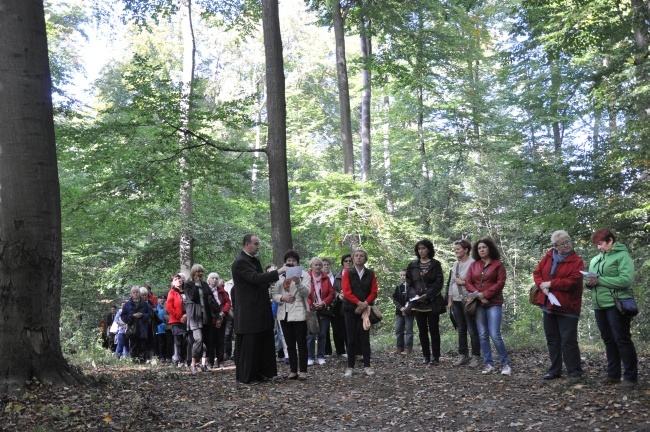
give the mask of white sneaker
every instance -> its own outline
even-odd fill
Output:
[[[307,361],[308,366],[310,366],[314,365],[314,360],[312,359],[308,359],[308,363]]]
[[[345,353],[341,355],[341,358],[346,359],[348,358],[348,355]]]
[[[485,375],[494,373],[495,371],[494,367],[492,365],[486,364],[482,372],[482,374],[486,374]]]
[[[317,360],[319,365],[324,365],[326,362],[327,361],[323,358],[320,358]]]
[[[504,375],[508,376],[511,375],[511,367],[509,365],[505,365],[502,369],[501,374]]]
[[[344,374],[344,377],[347,378],[352,377],[353,373],[353,369],[351,368],[347,368]]]
[[[375,374],[374,370],[370,367],[366,367],[365,369],[364,367],[364,372],[365,372],[367,376],[374,376]]]

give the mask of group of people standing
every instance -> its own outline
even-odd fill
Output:
[[[457,260],[451,268],[444,297],[442,293],[443,277],[441,264],[434,258],[435,252],[430,241],[424,240],[417,243],[414,250],[417,258],[401,273],[402,282],[396,286],[392,297],[396,316],[396,353],[409,354],[413,348],[413,322],[417,322],[424,363],[436,366],[439,362],[440,347],[439,316],[448,309],[453,316],[458,334],[458,357],[453,366],[483,367],[482,374],[489,374],[497,372],[492,355],[490,339],[495,346],[503,375],[510,375],[512,371],[506,346],[501,335],[502,307],[504,302],[503,291],[506,280],[506,271],[497,246],[491,238],[477,240],[473,245],[467,240],[454,241],[453,250]],[[533,272],[534,284],[531,291],[531,302],[542,310],[543,324],[551,364],[543,376],[544,381],[561,378],[563,363],[570,382],[576,382],[583,379],[578,338],[578,325],[582,303],[583,287],[590,290],[596,321],[606,349],[607,361],[607,375],[603,382],[607,384],[619,384],[623,389],[638,386],[638,360],[630,329],[632,316],[617,306],[618,300],[634,298],[631,285],[634,273],[634,265],[625,245],[617,242],[614,234],[606,227],[592,233],[591,240],[600,253],[591,260],[588,272],[584,272],[584,263],[574,250],[572,239],[565,230],[555,231],[551,237],[552,248],[545,254]],[[466,305],[473,301],[479,301],[474,310]]]
[[[342,271],[332,274],[330,260],[316,257],[310,260],[308,270],[289,270],[300,265],[300,255],[294,250],[286,251],[282,268],[269,265],[265,272],[256,256],[260,248],[260,240],[255,234],[247,234],[243,239],[241,252],[232,265],[232,287],[229,295],[217,274],[212,272],[203,282],[204,268],[194,264],[186,281],[182,274],[173,274],[169,293],[157,300],[145,288],[133,287],[130,299],[123,304],[114,319],[119,325],[116,354],[121,355],[128,345],[132,357],[145,361],[147,356],[146,341],[151,333],[167,335],[167,346],[160,345],[159,353],[172,352],[171,360],[180,366],[187,363],[193,374],[217,366],[234,356],[237,381],[245,385],[276,378],[276,336],[280,336],[290,366],[289,380],[307,380],[307,366],[325,364],[325,347],[331,324],[337,354],[348,358],[344,377],[353,376],[357,355],[362,355],[363,371],[368,377],[375,374],[370,362],[370,316],[378,291],[376,274],[365,266],[369,255],[361,248],[341,258]],[[396,286],[392,297],[395,308],[396,353],[407,355],[413,351],[413,325],[417,323],[424,364],[438,366],[441,354],[439,322],[441,314],[449,310],[454,319],[458,334],[458,357],[453,366],[483,367],[482,374],[499,373],[492,355],[492,343],[497,351],[502,376],[512,374],[508,352],[501,334],[506,270],[495,242],[488,237],[472,243],[465,239],[453,242],[455,258],[443,294],[444,276],[431,241],[425,239],[415,243],[415,258],[401,273],[402,282]],[[576,381],[583,378],[578,340],[578,328],[584,287],[590,290],[597,324],[606,347],[607,361],[606,383],[632,387],[638,384],[637,355],[630,333],[631,317],[618,307],[619,299],[633,299],[631,284],[634,272],[633,259],[609,229],[602,228],[590,237],[600,253],[591,260],[587,273],[567,231],[555,231],[551,237],[552,247],[542,258],[533,273],[534,283],[530,298],[543,312],[543,324],[551,364],[542,379],[549,380],[561,378],[563,363],[569,380]],[[231,340],[235,334],[234,354]]]

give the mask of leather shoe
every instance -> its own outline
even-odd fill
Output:
[[[551,380],[558,379],[562,376],[560,375],[558,375],[547,373],[543,375],[543,379],[546,380]]]

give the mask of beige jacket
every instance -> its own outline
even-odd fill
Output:
[[[277,314],[277,318],[280,322],[286,318],[287,321],[306,321],[305,314],[307,301],[306,300],[311,291],[311,279],[307,272],[303,271],[300,282],[297,286],[292,280],[288,291],[284,288],[285,276],[281,275],[279,280],[275,285],[273,293],[273,299],[278,305]],[[292,303],[287,303],[280,300],[283,294],[292,294],[297,299]]]

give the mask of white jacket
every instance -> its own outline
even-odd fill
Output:
[[[273,293],[273,299],[278,305],[277,314],[277,318],[280,322],[286,318],[287,321],[306,321],[305,312],[307,307],[307,298],[311,291],[311,279],[308,273],[303,270],[301,277],[301,281],[297,286],[292,280],[287,292],[284,286],[285,276],[281,275],[279,280],[275,285]],[[283,294],[292,294],[297,299],[292,303],[286,303],[280,300]]]

